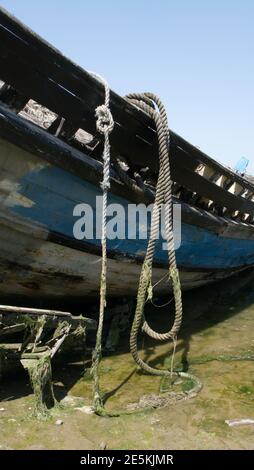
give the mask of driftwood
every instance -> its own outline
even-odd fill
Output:
[[[17,324],[9,326],[4,327],[1,329],[0,330],[0,337],[9,335],[22,331],[26,328],[26,324],[24,323],[19,323],[21,324]]]
[[[38,315],[47,315],[53,317],[68,317],[71,321],[75,322],[82,319],[91,326],[95,325],[96,322],[93,319],[81,316],[77,317],[74,316],[69,312],[55,310],[43,309],[39,309],[27,307],[12,306],[4,305],[0,305],[0,312],[5,313],[25,314]]]
[[[37,414],[45,414],[48,403],[55,404],[56,402],[53,391],[52,380],[51,360],[71,335],[75,337],[75,342],[81,340],[82,348],[85,349],[85,343],[86,329],[96,329],[96,322],[92,319],[81,316],[75,317],[69,312],[2,305],[0,305],[0,377],[16,363],[20,363],[28,372],[35,396],[35,409]],[[7,338],[19,332],[22,336],[19,343],[1,342],[1,338]]]

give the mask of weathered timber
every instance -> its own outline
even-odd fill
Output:
[[[97,134],[95,126],[94,109],[102,102],[104,95],[103,86],[93,77],[81,68],[66,58],[58,51],[2,9],[0,9],[0,51],[1,77],[8,83],[25,95],[29,94],[32,98],[68,120],[73,129],[82,128],[93,135]],[[136,167],[148,166],[156,171],[158,163],[154,157],[157,153],[157,142],[155,130],[149,117],[116,94],[111,92],[111,107],[116,125],[111,137],[113,153],[120,155],[125,155]],[[253,184],[230,170],[224,167],[209,157],[197,148],[175,133],[171,131],[172,154],[172,163],[179,167],[185,166],[194,168],[201,163],[209,166],[217,172],[242,185],[247,189],[254,189]]]
[[[41,129],[29,122],[24,120],[17,116],[5,107],[0,107],[0,136],[9,141],[13,142],[20,147],[39,156],[44,158],[52,164],[59,166],[65,170],[98,185],[100,184],[102,173],[102,167],[101,163],[95,160],[52,135]],[[202,211],[187,204],[182,203],[182,221],[212,230],[218,233],[222,233],[226,230],[235,238],[241,231],[242,236],[245,232],[248,238],[253,236],[252,226],[245,224],[236,224],[227,219],[215,217],[208,212]],[[153,202],[153,197],[136,186],[133,190],[129,188],[114,177],[114,173],[112,170],[112,175],[111,188],[114,193],[126,198],[132,202],[137,203],[141,202],[148,203]],[[76,239],[74,248],[83,250],[85,246],[85,241],[80,242]],[[57,243],[60,235],[52,232],[49,235],[51,240]],[[65,240],[63,234],[59,243],[69,243],[69,240]]]
[[[61,318],[65,319],[72,325],[82,324],[86,324],[87,327],[92,329],[96,328],[96,321],[90,318],[85,317],[81,316],[74,317],[70,312],[66,312],[55,310],[42,309],[30,308],[15,306],[4,305],[0,305],[0,311],[2,314],[11,315],[11,314],[16,315],[23,315],[25,314],[33,316],[45,316],[53,318]]]
[[[83,174],[86,179],[99,184],[101,176],[102,168],[101,164],[93,159],[78,151],[73,152],[71,148],[45,131],[37,128],[32,124],[27,122],[23,123],[21,119],[5,108],[0,106],[0,135],[20,145],[27,150],[32,150],[41,157],[42,153],[46,159],[52,163],[57,165],[80,176]],[[183,164],[180,168],[175,165],[173,160],[172,165],[172,176],[173,180],[181,184],[186,188],[203,196],[208,198],[221,207],[225,207],[232,211],[237,210],[254,216],[254,203],[251,201],[240,196],[237,196],[227,191],[188,168]],[[140,195],[140,201],[144,198],[142,189],[136,187],[135,192],[135,196]],[[122,190],[126,195],[131,192],[124,186]]]
[[[1,329],[0,327],[0,337],[9,335],[22,331],[26,328],[26,324],[25,323],[21,323],[19,324],[7,326]]]

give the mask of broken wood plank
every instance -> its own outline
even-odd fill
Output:
[[[0,329],[0,336],[5,336],[7,335],[16,333],[24,330],[27,326],[25,323],[21,323],[21,324],[12,325],[4,327],[5,328]]]
[[[79,316],[75,317],[69,312],[60,311],[56,310],[40,309],[33,308],[3,305],[0,305],[0,312],[8,314],[22,315],[26,314],[33,315],[37,316],[44,315],[51,317],[64,317],[68,321],[73,324],[82,323],[86,323],[89,328],[89,326],[93,327],[96,325],[96,321],[90,318]]]

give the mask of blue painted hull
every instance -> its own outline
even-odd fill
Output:
[[[56,232],[74,240],[73,233],[73,226],[76,219],[73,215],[73,209],[77,203],[88,203],[94,210],[96,214],[96,197],[102,193],[99,188],[59,168],[48,166],[46,168],[29,172],[19,181],[19,193],[25,198],[34,202],[31,207],[24,207],[17,205],[12,207],[12,212],[22,216],[42,225],[50,232]],[[200,269],[227,269],[254,265],[254,240],[235,239],[219,236],[208,230],[188,224],[182,222],[181,244],[176,252],[178,267]],[[108,240],[108,248],[120,255],[136,258],[142,256],[146,249],[147,241],[142,239],[132,240],[126,238],[122,240]],[[160,239],[157,244],[155,255],[155,263],[167,264],[167,251],[162,249],[162,240]],[[130,201],[110,193],[109,198],[109,204],[116,203],[121,204],[126,210]],[[87,243],[100,248],[101,241],[95,238]]]
[[[0,289],[2,294],[16,292],[26,296],[54,296],[63,297],[70,294],[76,297],[84,295],[96,295],[98,290],[100,259],[100,240],[95,238],[93,240],[77,241],[73,235],[73,227],[75,220],[73,210],[77,203],[86,203],[95,208],[96,198],[100,193],[100,189],[95,185],[18,148],[12,144],[2,141],[0,157],[0,208],[3,215],[0,221],[0,230],[1,244],[0,265],[5,274]],[[183,222],[180,247],[176,251],[177,261],[181,274],[183,288],[190,288],[228,276],[235,272],[248,267],[254,264],[254,240],[249,237],[230,237],[223,233],[219,235],[211,230]],[[147,240],[125,238],[121,240],[108,240],[110,263],[110,284],[109,292],[113,295],[119,294],[119,289],[125,284],[121,292],[134,294],[140,269],[140,262],[146,249]],[[159,279],[167,270],[167,251],[162,249],[162,239],[157,242],[155,257],[155,279]],[[126,210],[130,200],[110,192],[109,203],[120,203]],[[168,286],[161,283],[159,291],[166,292]],[[4,217],[8,219],[7,228]]]

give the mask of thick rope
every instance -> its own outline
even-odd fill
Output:
[[[107,267],[107,254],[106,231],[107,204],[108,198],[108,191],[110,188],[110,150],[109,135],[112,131],[114,126],[114,121],[109,107],[110,97],[110,90],[106,81],[100,76],[96,74],[92,74],[104,85],[105,93],[105,101],[103,105],[97,107],[95,113],[97,120],[96,125],[98,132],[104,135],[103,168],[103,179],[101,186],[103,193],[102,220],[102,235],[101,239],[102,251],[102,262],[100,288],[100,305],[98,326],[96,338],[96,344],[93,352],[92,365],[92,373],[94,380],[94,400],[93,407],[98,414],[102,413],[104,409],[100,391],[99,378],[99,367],[101,358],[102,336],[104,317],[104,312],[106,304],[106,289]]]
[[[152,214],[151,227],[146,254],[141,271],[137,296],[137,301],[135,313],[130,336],[130,350],[137,365],[150,374],[158,376],[180,376],[193,382],[193,387],[187,392],[182,392],[174,397],[177,399],[186,399],[195,397],[202,388],[202,384],[199,379],[192,375],[187,373],[174,371],[173,366],[177,337],[182,321],[182,304],[181,289],[179,273],[177,268],[173,235],[172,194],[172,185],[169,154],[170,146],[170,138],[166,112],[165,108],[159,98],[153,94],[149,93],[141,94],[129,94],[126,99],[149,115],[154,120],[157,132],[159,152],[159,172],[156,190],[154,206]],[[175,315],[173,325],[169,331],[165,333],[159,333],[153,330],[146,321],[144,313],[144,309],[147,298],[152,297],[152,268],[157,236],[159,232],[163,202],[165,210],[165,232],[167,244],[169,268],[168,276],[172,286],[175,303]],[[141,328],[147,334],[151,337],[158,340],[173,339],[173,351],[170,370],[160,370],[152,367],[142,360],[138,352],[138,334]],[[172,402],[172,394],[170,393],[163,396],[152,396],[153,407],[164,406],[168,403]]]
[[[182,309],[181,290],[179,274],[176,263],[173,234],[172,201],[172,183],[170,170],[169,153],[170,136],[169,135],[167,118],[165,109],[162,103],[155,95],[148,93],[142,94],[131,94],[126,97],[131,103],[140,108],[150,116],[155,122],[158,137],[159,153],[159,173],[155,197],[155,201],[152,215],[151,228],[146,255],[143,264],[141,272],[137,297],[137,304],[130,339],[130,348],[135,361],[141,367],[148,372],[157,375],[169,375],[169,371],[154,369],[147,365],[139,356],[137,348],[137,339],[140,328],[151,337],[158,340],[166,340],[171,339],[175,341],[182,322]],[[156,241],[160,225],[162,206],[163,202],[165,209],[165,232],[167,244],[169,265],[169,279],[172,284],[175,303],[175,319],[172,327],[167,333],[158,333],[151,328],[145,319],[144,314],[144,308],[147,296],[152,280],[152,267]]]
[[[154,375],[178,375],[193,380],[194,386],[184,398],[195,396],[203,385],[194,377],[189,374],[173,371],[173,363],[174,353],[172,357],[171,371],[152,368],[139,357],[137,346],[138,335],[140,328],[152,338],[162,340],[172,339],[175,349],[177,334],[180,328],[182,320],[182,310],[181,289],[179,275],[176,263],[173,234],[172,209],[172,185],[169,160],[169,133],[166,112],[162,102],[154,95],[149,93],[128,95],[127,98],[131,103],[140,108],[152,117],[155,122],[158,136],[160,165],[153,212],[152,217],[151,228],[146,255],[143,264],[140,277],[137,299],[137,304],[130,337],[130,349],[136,363],[144,370]],[[100,292],[100,303],[99,320],[96,338],[96,344],[93,352],[92,365],[92,372],[94,380],[94,396],[93,407],[96,413],[103,416],[119,416],[119,413],[110,414],[106,412],[100,391],[99,378],[99,367],[101,358],[102,340],[102,334],[106,301],[107,254],[106,233],[106,223],[108,192],[110,185],[110,150],[109,135],[115,125],[109,107],[110,91],[108,85],[102,77],[95,75],[98,80],[103,83],[105,90],[105,103],[96,109],[97,129],[104,137],[103,168],[103,180],[101,184],[103,192],[102,225],[102,262]],[[165,228],[168,252],[169,268],[169,279],[172,283],[175,302],[175,318],[172,328],[166,333],[161,334],[153,330],[146,321],[144,315],[144,310],[147,294],[151,291],[152,267],[156,241],[159,228],[163,202],[165,207]]]

